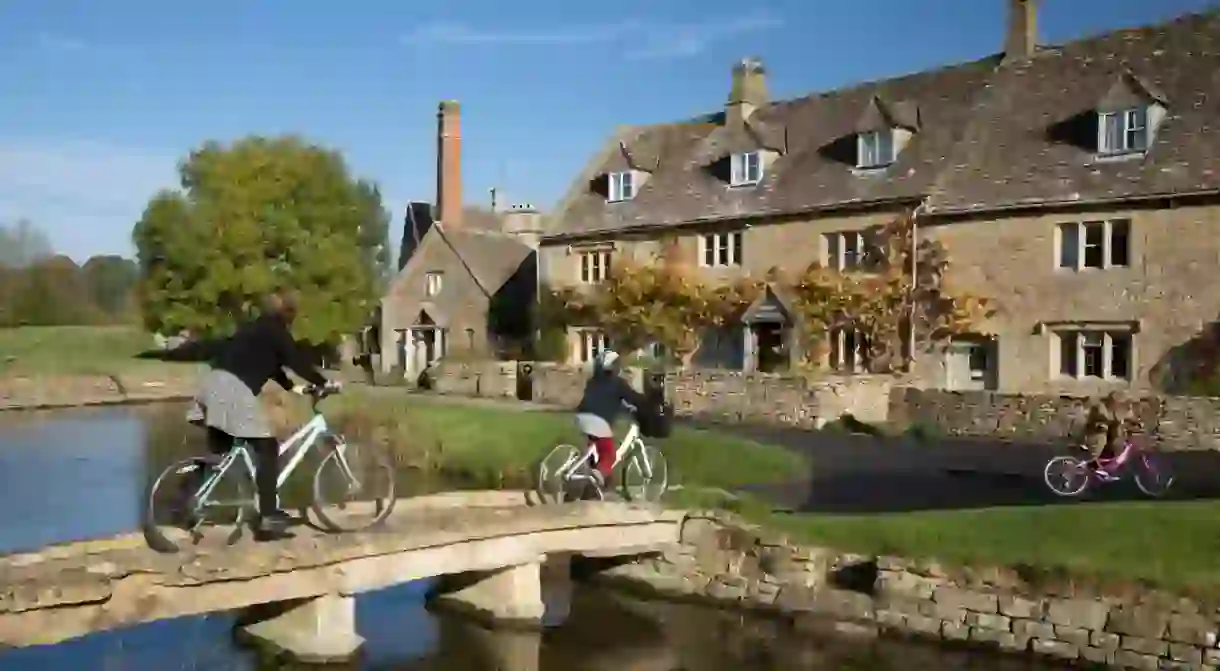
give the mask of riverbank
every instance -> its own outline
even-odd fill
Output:
[[[24,410],[179,400],[193,396],[201,367],[193,364],[176,364],[137,358],[140,354],[155,347],[152,336],[128,326],[75,327],[26,327],[0,330],[0,410]]]
[[[595,581],[649,597],[713,604],[728,608],[763,612],[786,619],[802,631],[870,638],[881,636],[913,637],[951,646],[971,647],[1018,655],[1031,654],[1066,662],[1137,669],[1213,669],[1220,665],[1217,612],[1220,591],[1185,593],[1133,582],[1104,581],[1084,573],[1042,571],[984,563],[954,563],[919,555],[849,553],[829,546],[803,543],[789,533],[747,522],[745,518],[719,511],[689,513],[683,524],[681,544],[663,554],[614,567],[593,576]],[[941,548],[954,547],[950,537]]]

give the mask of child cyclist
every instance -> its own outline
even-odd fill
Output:
[[[616,457],[616,446],[613,430],[614,423],[627,404],[638,410],[645,407],[646,398],[620,376],[621,360],[616,351],[604,350],[594,360],[592,375],[586,384],[582,398],[576,409],[576,421],[581,431],[595,447],[596,466],[592,474],[599,488],[604,488],[612,475]]]

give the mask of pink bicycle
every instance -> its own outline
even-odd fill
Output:
[[[1159,497],[1169,489],[1174,480],[1169,470],[1150,453],[1127,440],[1119,456],[1108,458],[1083,458],[1067,455],[1057,456],[1048,461],[1044,470],[1044,480],[1049,489],[1059,496],[1074,497],[1083,494],[1092,483],[1109,484],[1122,481],[1134,469],[1134,481],[1141,492],[1152,497]]]

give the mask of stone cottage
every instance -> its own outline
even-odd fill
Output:
[[[440,359],[461,352],[482,357],[503,353],[510,354],[533,336],[529,310],[537,291],[536,251],[541,232],[542,216],[530,206],[517,206],[505,212],[494,212],[462,205],[460,108],[457,102],[442,102],[438,114],[436,205],[413,203],[407,209],[398,271],[381,303],[381,366],[384,372],[399,370],[411,380]]]
[[[1051,46],[1038,43],[1037,0],[1003,0],[1009,9],[1001,52],[972,61],[782,101],[768,98],[765,65],[750,58],[733,67],[723,108],[678,121],[620,130],[592,157],[552,216],[539,250],[542,278],[552,285],[588,285],[600,281],[614,256],[645,260],[656,254],[663,239],[676,238],[709,278],[762,277],[772,266],[798,271],[814,261],[838,269],[854,268],[866,254],[866,231],[915,211],[919,236],[941,241],[949,251],[955,287],[998,300],[1000,313],[976,335],[918,351],[916,371],[924,384],[945,388],[1097,393],[1113,387],[1164,388],[1179,382],[1186,352],[1202,331],[1208,334],[1220,308],[1220,169],[1220,78],[1220,10]],[[706,335],[698,362],[727,368],[758,369],[765,350],[783,351],[793,327],[780,295],[768,294],[769,306],[760,306],[735,328]],[[835,332],[829,338],[828,368],[850,374],[864,366],[855,332]],[[573,358],[585,358],[605,344],[593,326],[570,330]]]

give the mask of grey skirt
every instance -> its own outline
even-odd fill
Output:
[[[212,370],[204,375],[200,388],[187,414],[187,422],[214,428],[236,438],[260,438],[272,436],[271,426],[256,395],[236,376],[226,371]]]
[[[578,413],[576,416],[576,422],[581,432],[588,436],[596,438],[613,438],[614,436],[612,427],[602,417],[588,413]]]

